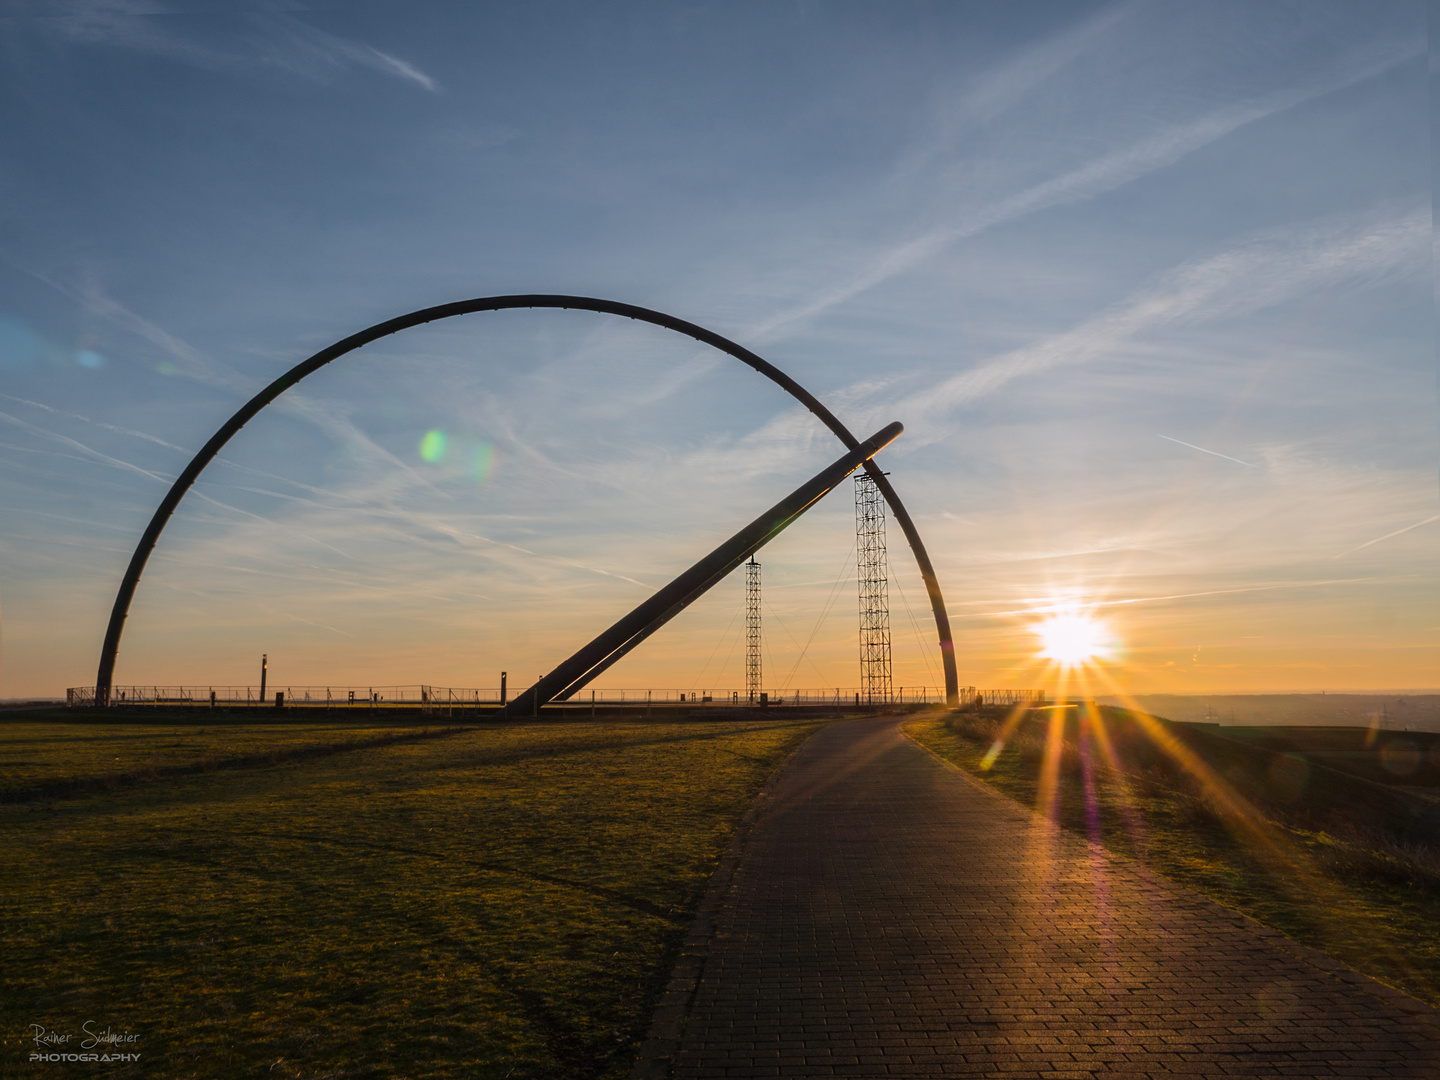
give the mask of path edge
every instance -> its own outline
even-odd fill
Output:
[[[1414,1019],[1426,1022],[1440,1033],[1440,1009],[1414,997],[1404,991],[1354,969],[1334,957],[1294,940],[1282,932],[1194,890],[1137,861],[1077,834],[1071,833],[1104,857],[1126,864],[1150,883],[1170,890],[1186,900],[1214,908],[1239,925],[1246,927],[1273,946],[1333,978],[1398,1008]],[[903,721],[897,726],[904,738],[975,787],[1037,816],[1038,812],[990,786],[968,771],[921,743],[907,732]]]
[[[818,728],[797,745],[772,773],[741,818],[712,874],[696,915],[682,943],[680,952],[666,987],[654,1011],[650,1028],[629,1075],[631,1080],[666,1080],[671,1074],[687,1018],[702,976],[720,912],[742,858],[751,830],[771,804],[774,790],[799,753],[830,724]]]

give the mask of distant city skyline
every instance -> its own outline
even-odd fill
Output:
[[[529,291],[591,295],[663,310],[725,334],[797,377],[861,437],[895,419],[907,432],[880,456],[930,547],[953,622],[962,685],[1044,685],[1047,617],[1075,611],[1102,622],[1105,678],[1132,694],[1433,688],[1440,684],[1440,441],[1432,213],[1433,81],[1427,4],[1405,2],[951,5],[290,6],[79,0],[0,13],[0,697],[51,696],[92,681],[108,614],[128,556],[165,489],[194,451],[251,394],[320,346],[403,311],[469,297]],[[731,359],[663,331],[593,314],[534,311],[469,316],[374,344],[292,390],[239,434],[185,502],[148,566],[121,647],[116,684],[255,683],[264,652],[273,686],[417,683],[522,688],[839,453],[834,438],[776,388]],[[846,484],[765,549],[765,682],[774,691],[858,684],[854,511]],[[744,688],[744,575],[737,572],[605,675],[601,687]],[[892,522],[890,599],[896,686],[942,685],[923,584]]]

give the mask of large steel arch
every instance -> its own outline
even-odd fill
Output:
[[[97,672],[95,704],[108,705],[120,639],[138,581],[160,535],[184,495],[219,451],[244,425],[283,392],[323,366],[371,342],[415,326],[469,313],[526,308],[573,309],[622,316],[687,335],[738,359],[782,387],[833,431],[850,451],[861,443],[823,404],[790,377],[748,349],[698,325],[650,309],[603,299],[555,294],[524,294],[471,299],[422,309],[379,323],[321,350],[283,374],[249,400],[211,438],[183,470],[161,502],[136,547],[119,588],[108,625]],[[913,552],[931,602],[939,637],[948,704],[958,706],[958,681],[948,615],[933,567],[913,522],[883,471],[871,460],[864,466],[886,499]]]

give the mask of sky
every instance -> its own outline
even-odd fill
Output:
[[[170,3],[159,0],[0,0],[0,698],[48,696],[93,683],[104,627],[129,555],[169,484],[211,434],[260,387],[333,340],[418,307],[498,293],[575,293],[651,307],[700,324],[751,348],[815,393],[861,438],[897,419],[906,432],[879,456],[931,552],[952,620],[962,685],[1026,688],[1046,680],[1036,626],[1059,610],[1101,618],[1112,645],[1105,678],[1133,694],[1440,687],[1440,430],[1433,263],[1431,9],[1410,0],[1063,3]],[[468,315],[368,345],[289,391],[234,438],[180,506],[141,579],[121,646],[116,685],[252,685],[267,654],[271,686],[497,685],[526,685],[843,452],[833,435],[771,383],[729,357],[654,327],[585,312],[527,311]],[[763,550],[765,682],[770,691],[858,685],[854,507],[847,483]],[[722,689],[744,686],[744,578],[738,571],[601,678],[600,687]],[[895,684],[942,686],[934,626],[914,563],[894,522],[888,529]]]

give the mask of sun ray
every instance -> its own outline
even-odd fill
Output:
[[[1130,749],[1148,745],[1169,763],[1167,771],[1190,779],[1206,813],[1246,852],[1251,865],[1283,892],[1314,899],[1322,896],[1326,912],[1313,929],[1323,938],[1361,934],[1368,946],[1403,969],[1405,959],[1366,926],[1354,898],[1327,877],[1305,843],[1253,802],[1177,728],[1147,713],[1121,685],[1128,673],[1118,635],[1081,600],[1059,599],[1031,609],[1030,633],[1039,641],[1033,655],[1015,668],[1016,676],[1053,693],[1052,705],[1021,704],[1012,709],[999,726],[979,766],[989,772],[1012,742],[1012,753],[1027,754],[1034,745],[1028,733],[1041,742],[1040,766],[1035,779],[1035,827],[1029,847],[1030,865],[1043,894],[1057,871],[1055,846],[1068,798],[1080,797],[1083,822],[1077,822],[1093,845],[1105,841],[1107,814],[1115,814],[1135,856],[1145,860],[1150,845],[1146,814],[1150,781],[1138,771]],[[1096,862],[1092,884],[1099,900],[1106,889],[1104,867]],[[1096,704],[1096,694],[1112,695],[1124,712],[1114,714]],[[1125,728],[1111,732],[1111,722],[1123,717]],[[1027,728],[1027,721],[1049,720],[1042,726]]]
[[[981,771],[988,771],[993,765],[1018,726],[1028,716],[1029,706],[1026,702],[1014,706],[1000,727],[990,747],[982,759],[980,766]]]
[[[1370,928],[1355,900],[1322,873],[1313,856],[1291,836],[1236,790],[1234,786],[1155,718],[1146,712],[1102,671],[1096,673],[1108,685],[1139,724],[1143,736],[1200,784],[1202,793],[1229,832],[1275,875],[1276,884],[1298,896],[1323,897],[1329,917],[1322,920],[1324,936],[1340,937],[1361,935],[1369,948],[1385,956],[1401,970],[1406,966],[1405,957]]]

